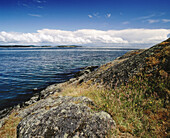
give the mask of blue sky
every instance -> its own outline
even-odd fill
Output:
[[[20,43],[19,38],[16,40],[10,40],[6,37],[10,35],[22,35],[20,34],[34,35],[34,33],[38,33],[38,29],[42,33],[44,29],[53,30],[70,31],[72,32],[80,30],[98,30],[102,31],[115,30],[122,31],[120,30],[135,29],[147,29],[159,31],[163,28],[164,33],[164,37],[158,39],[153,41],[153,43],[165,39],[165,36],[169,36],[170,22],[170,10],[169,6],[170,4],[170,0],[0,0],[0,42],[5,44],[10,43]],[[45,41],[39,41],[37,40],[32,43],[49,43]],[[57,43],[59,41],[54,41],[56,44],[68,44],[66,43]],[[4,32],[9,34],[5,35]],[[109,39],[110,36],[105,38]],[[28,42],[31,43],[31,40]],[[121,43],[122,41],[118,41]],[[53,41],[48,42],[50,43]],[[156,36],[153,37],[156,38]]]

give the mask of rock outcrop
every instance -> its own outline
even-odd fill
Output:
[[[23,110],[17,115],[22,118],[23,118],[21,122],[19,124],[17,128],[17,137],[19,138],[28,137],[26,138],[39,137],[74,137],[100,137],[102,138],[106,136],[110,130],[115,128],[115,123],[112,119],[110,115],[107,113],[102,111],[100,112],[93,111],[90,107],[90,106],[94,106],[94,104],[89,98],[83,97],[71,97],[67,96],[61,97],[57,97],[56,98],[52,97],[47,98],[40,101],[36,104],[30,107]]]

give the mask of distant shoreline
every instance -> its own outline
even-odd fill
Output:
[[[116,50],[137,50],[140,48],[133,48],[123,47],[125,48],[121,47],[96,47],[82,46],[70,45],[66,45],[52,46],[47,46],[43,45],[45,46],[41,46],[27,45],[0,45],[0,48],[89,48],[87,49],[93,48],[97,48],[101,49],[106,48],[110,48]]]
[[[66,48],[64,47],[68,48],[72,48],[81,47],[83,46],[70,45],[66,45],[52,46],[41,46],[27,45],[0,45],[1,48],[22,48],[26,47],[27,48],[29,47],[33,48],[37,48],[37,47],[41,48],[48,47],[46,48],[51,47],[55,47]]]

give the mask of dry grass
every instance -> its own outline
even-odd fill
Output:
[[[170,43],[170,42],[164,42],[160,43],[160,45],[169,45]]]
[[[84,83],[81,85],[69,85],[62,90],[62,92],[54,94],[56,95],[54,96],[60,96],[58,95],[67,96],[74,96],[72,97],[84,96],[88,97],[98,103],[102,102],[101,95],[103,92],[104,94],[104,89],[102,88],[98,88],[94,85],[93,85],[89,87],[89,84]]]
[[[124,86],[123,85],[120,87],[113,90],[105,90],[107,89],[101,87],[91,86],[90,85],[85,83],[80,86],[81,85],[75,86],[71,85],[65,88],[60,94],[61,95],[66,96],[84,96],[88,97],[94,101],[94,103],[98,106],[94,109],[97,110],[102,110],[108,112],[113,118],[116,122],[118,129],[111,132],[119,136],[125,133],[131,134],[131,135],[139,137],[153,137],[156,135],[155,134],[159,137],[169,136],[168,135],[169,118],[168,105],[166,109],[165,107],[164,109],[164,100],[159,98],[157,94],[156,93],[152,93],[151,95],[146,98],[146,94],[148,91],[148,89],[153,89],[149,86],[147,81],[141,78],[133,78],[133,83],[135,80],[135,83],[131,84],[130,83]]]
[[[20,122],[21,118],[15,116],[19,113],[15,112],[13,112],[8,118],[5,122],[4,124],[0,129],[0,138],[13,138],[17,137],[17,133],[16,135],[17,129],[16,131],[18,123]]]
[[[60,94],[64,96],[66,95],[73,96],[84,96],[88,97],[94,101],[97,106],[96,110],[102,110],[108,112],[116,122],[118,129],[119,130],[111,132],[118,136],[123,133],[127,133],[132,135],[136,137],[155,137],[155,135],[158,137],[166,137],[170,136],[168,129],[170,127],[169,104],[169,94],[170,94],[169,90],[170,82],[169,83],[170,78],[168,73],[159,65],[165,63],[170,53],[170,49],[168,46],[163,49],[159,51],[154,55],[146,59],[146,68],[140,72],[137,76],[130,79],[128,84],[120,86],[120,87],[113,90],[106,89],[103,87],[99,87],[99,84],[91,85],[92,82],[90,81],[81,85],[76,86],[70,85],[64,89]],[[105,69],[112,64],[109,64],[105,67],[104,65],[102,68]],[[152,70],[151,72],[145,73],[149,71]],[[153,71],[152,68],[156,68]]]

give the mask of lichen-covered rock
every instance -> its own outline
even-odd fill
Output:
[[[109,130],[115,128],[115,123],[112,119],[110,115],[103,111],[99,112],[93,111],[90,107],[90,106],[94,106],[94,104],[89,98],[83,97],[75,97],[65,96],[63,97],[61,96],[56,98],[52,97],[47,98],[39,101],[39,102],[32,106],[21,111],[18,115],[18,116],[23,118],[21,122],[19,124],[17,128],[17,134],[18,138],[22,138],[43,137],[94,137],[104,137],[108,134]]]

